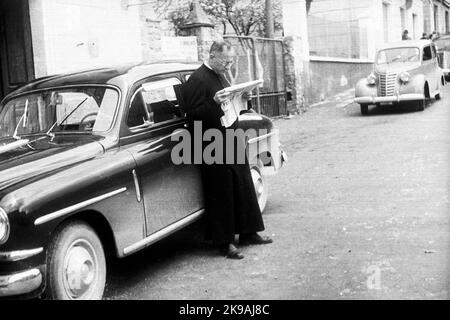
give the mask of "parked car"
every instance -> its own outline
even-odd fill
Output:
[[[434,40],[437,49],[439,62],[440,67],[442,68],[445,76],[446,81],[450,81],[450,34],[449,34],[438,37],[438,38]]]
[[[199,168],[194,165],[175,165],[171,159],[171,151],[176,143],[173,138],[189,125],[177,99],[176,90],[198,66],[193,64],[159,63],[88,71],[39,79],[19,89],[5,98],[0,105],[0,297],[38,297],[43,295],[55,299],[100,299],[104,291],[106,272],[105,256],[126,257],[154,243],[199,219],[204,214],[204,201]],[[285,159],[278,140],[278,132],[269,118],[253,113],[240,116],[241,128],[267,129],[267,134],[250,136],[248,141],[251,169],[261,209],[265,207],[268,191],[263,169],[278,170]]]
[[[419,110],[423,111],[426,103],[426,99],[434,98],[438,99],[442,98],[445,81],[443,71],[439,66],[435,44],[428,40],[410,40],[386,45],[377,51],[373,72],[366,78],[360,80],[356,86],[356,95],[355,102],[361,104],[361,111],[363,115],[368,115],[369,105],[392,104],[398,104],[402,102],[416,102]]]

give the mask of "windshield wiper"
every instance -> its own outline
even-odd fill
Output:
[[[48,131],[47,130],[46,135],[50,137],[53,140],[55,138],[55,134],[52,132],[57,125],[61,125],[77,110],[90,98],[88,97],[87,97],[79,104],[67,115],[63,117],[62,121],[58,124],[58,121],[55,121]]]
[[[13,134],[13,138],[17,140],[21,140],[21,137],[17,135],[18,131],[18,129],[21,123],[24,119],[25,115],[25,113],[24,113],[17,124]]]

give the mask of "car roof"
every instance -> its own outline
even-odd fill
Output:
[[[381,50],[393,48],[414,47],[418,47],[421,48],[432,43],[432,41],[431,40],[427,40],[423,39],[425,40],[407,40],[396,42],[390,43],[386,43],[377,50]]]
[[[447,35],[443,35],[435,39],[434,41],[445,40],[449,40],[450,38],[450,34],[445,34]]]
[[[156,62],[152,63],[134,63],[126,64],[105,68],[81,71],[71,73],[49,76],[37,79],[14,91],[10,96],[36,90],[40,90],[57,87],[68,86],[92,84],[104,85],[119,77],[126,77],[130,82],[139,80],[146,77],[167,73],[196,70],[201,65],[197,63],[163,62]]]

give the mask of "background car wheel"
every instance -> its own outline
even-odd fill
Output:
[[[435,97],[436,100],[440,100],[443,99],[444,96],[443,95],[444,86],[441,84],[439,87],[439,92]]]
[[[106,278],[106,264],[104,251],[101,243],[96,233],[90,226],[83,222],[79,221],[73,221],[61,227],[54,237],[48,250],[47,265],[47,288],[46,297],[56,300],[98,300],[102,298],[104,290]]]
[[[258,160],[257,164],[252,165],[251,169],[251,173],[253,182],[258,200],[259,205],[261,212],[263,212],[266,206],[268,197],[268,192],[269,186],[267,181],[264,175],[262,174],[264,166],[263,162],[259,159]]]
[[[423,100],[419,100],[417,103],[417,110],[420,111],[424,111],[425,109],[426,101],[425,99]]]
[[[362,115],[368,115],[369,106],[365,104],[363,105],[361,105],[361,111]]]

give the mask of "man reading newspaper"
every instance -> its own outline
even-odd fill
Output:
[[[239,249],[234,244],[236,234],[240,234],[239,245],[258,244],[268,244],[272,242],[271,238],[261,236],[257,233],[265,229],[249,166],[248,160],[244,155],[245,163],[227,163],[227,153],[239,150],[237,144],[246,142],[235,139],[229,143],[224,143],[222,161],[210,164],[203,159],[201,167],[205,199],[206,218],[207,226],[206,234],[227,258],[234,259],[240,259],[244,257]],[[193,122],[201,122],[203,133],[210,129],[214,129],[222,132],[224,142],[226,137],[226,130],[238,130],[239,122],[238,116],[244,104],[240,95],[258,84],[245,84],[241,87],[229,87],[224,78],[224,74],[229,72],[234,61],[235,53],[230,43],[223,41],[213,43],[210,52],[209,61],[204,63],[189,79],[183,87],[183,98],[187,116]],[[202,153],[206,148],[208,144],[203,144]],[[233,150],[228,150],[226,146],[231,146]]]
[[[247,110],[246,102],[243,103],[246,99],[242,97],[248,97],[251,91],[263,83],[263,80],[254,81],[232,86],[226,88],[221,91],[225,94],[229,94],[230,96],[226,101],[221,104],[224,115],[221,119],[221,123],[225,128],[229,128],[237,121],[239,116],[241,112]]]

